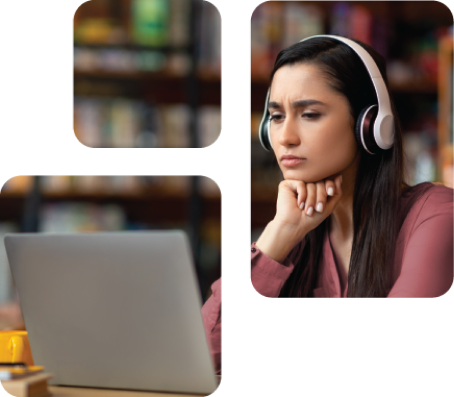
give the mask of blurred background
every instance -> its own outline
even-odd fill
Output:
[[[257,239],[276,211],[277,185],[283,178],[274,156],[262,149],[257,133],[262,116],[270,72],[279,51],[307,37],[318,34],[335,34],[358,39],[372,46],[386,58],[391,93],[395,101],[404,133],[407,175],[411,185],[427,181],[438,182],[454,189],[454,38],[453,11],[447,2],[404,0],[365,1],[346,2],[329,0],[307,1],[269,0],[257,6],[250,19],[250,79],[218,75],[217,71],[219,10],[206,0],[87,0],[76,9],[72,18],[72,111],[73,175],[16,175],[7,180],[0,190],[0,329],[25,329],[20,309],[19,298],[12,279],[3,243],[4,234],[12,232],[80,232],[167,229],[183,229],[190,235],[203,303],[210,295],[210,284],[222,275],[222,242],[228,228],[236,230],[231,218],[248,199],[250,206],[250,244]],[[215,149],[221,146],[222,111],[230,107],[250,112],[250,175],[242,189],[222,188],[213,169]],[[248,98],[249,103],[237,99]]]

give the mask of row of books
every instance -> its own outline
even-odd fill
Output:
[[[138,195],[148,187],[158,183],[155,179],[150,177],[128,176],[82,176],[55,175],[51,176],[42,176],[40,182],[40,188],[43,193],[56,194],[64,194],[68,192],[72,192],[78,194],[127,195]]]
[[[144,230],[166,228],[186,229],[185,219],[177,223],[169,223],[164,220],[158,220],[152,224],[146,222],[137,221],[131,222],[125,208],[116,204],[106,204],[78,201],[44,203],[39,210],[39,232],[51,233],[90,232],[108,232],[130,230]],[[0,288],[1,298],[0,302],[11,300],[11,286],[8,282],[11,278],[5,251],[2,243],[0,259],[0,274],[2,275]],[[211,244],[220,245],[220,219],[208,218],[201,223],[202,239]],[[19,228],[16,224],[3,221],[0,225],[0,238],[2,242],[6,233],[18,232]]]
[[[88,193],[137,194],[141,192],[145,181],[137,175],[41,175],[41,191],[44,193]],[[9,178],[2,184],[0,184],[0,196],[2,192],[9,193],[17,193],[22,194],[30,192],[33,185],[34,175],[14,175]]]
[[[94,145],[113,143],[122,144],[144,143],[148,140],[162,147],[175,145],[185,147],[189,145],[189,125],[192,115],[189,106],[183,103],[175,105],[157,105],[139,100],[119,97],[99,97],[77,96],[73,95],[72,100],[72,125],[77,144]],[[242,108],[225,106],[202,106],[197,109],[197,133],[200,145],[199,153],[203,153],[211,146],[222,147],[222,114],[232,109],[244,112],[249,112],[247,107]],[[263,116],[261,112],[252,112],[249,117],[250,123],[249,134],[252,139],[258,140],[258,130]],[[200,174],[207,174],[206,163],[201,162]],[[157,137],[150,139],[149,134]]]
[[[164,46],[168,45],[181,46],[188,44],[190,36],[190,1],[184,0],[93,0],[93,1],[82,4],[76,12],[74,20],[74,37],[75,43],[94,44],[109,44],[113,45],[132,44],[155,46]]]
[[[123,73],[152,72],[164,72],[169,75],[180,76],[184,76],[188,74],[190,69],[190,57],[186,54],[180,53],[166,54],[158,51],[144,50],[135,50],[116,48],[95,49],[82,47],[76,47],[74,50],[74,71],[80,73],[97,71],[109,73]]]
[[[40,221],[39,226],[41,232],[86,232],[109,231],[118,231],[126,229],[126,217],[124,211],[120,206],[113,204],[109,204],[101,205],[92,203],[68,202],[54,204],[47,204],[43,206],[39,217]]]
[[[122,9],[116,9],[118,3],[114,4],[112,0],[91,0],[82,4],[75,10],[72,20],[72,40],[74,45],[73,50],[73,69],[80,70],[101,70],[130,72],[139,71],[148,71],[171,70],[175,73],[185,74],[188,64],[188,59],[184,52],[190,43],[190,10],[191,2],[184,0],[126,0],[121,3]],[[216,7],[205,0],[196,0],[199,4],[201,12],[197,14],[201,19],[200,39],[196,46],[200,56],[200,63],[204,65],[211,62],[216,50],[216,19],[219,13]],[[88,48],[77,48],[77,46],[92,45],[120,46],[124,44],[145,47],[165,47],[180,48],[182,53],[171,53],[167,56],[155,51],[133,51],[116,49],[92,50]]]

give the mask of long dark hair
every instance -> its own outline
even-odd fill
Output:
[[[409,187],[404,182],[404,174],[402,132],[394,106],[391,99],[395,122],[395,134],[393,147],[373,156],[361,149],[360,161],[355,181],[353,204],[353,227],[354,232],[348,277],[348,297],[386,297],[391,287],[391,279],[390,268],[394,258],[396,238],[403,219],[398,220],[400,200],[404,187]],[[271,82],[276,71],[283,66],[300,63],[317,65],[324,74],[329,85],[348,99],[352,116],[356,120],[362,109],[368,105],[377,104],[376,93],[368,73],[361,59],[350,47],[340,41],[329,38],[313,38],[313,39],[295,44],[279,53],[271,74]],[[310,297],[316,285],[319,264],[322,253],[324,235],[328,229],[329,217],[304,237],[303,241],[290,253],[291,258],[299,261],[293,272],[281,290],[280,296],[291,296]],[[367,50],[375,61],[388,87],[384,58],[368,45],[355,40],[360,45]]]

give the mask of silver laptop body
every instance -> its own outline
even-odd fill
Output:
[[[14,280],[18,291],[35,364],[45,366],[45,371],[55,375],[50,383],[59,385],[209,394],[216,390],[217,384],[201,318],[201,301],[187,237],[182,231],[157,231],[151,232],[91,233],[87,234],[18,234],[5,236],[5,245]]]

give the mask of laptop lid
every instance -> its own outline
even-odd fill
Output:
[[[19,294],[24,318],[35,363],[45,366],[46,371],[55,374],[50,383],[60,385],[210,394],[216,389],[217,385],[201,318],[201,301],[187,236],[181,231],[134,232],[74,234],[18,234],[5,236],[5,245],[14,280]]]

